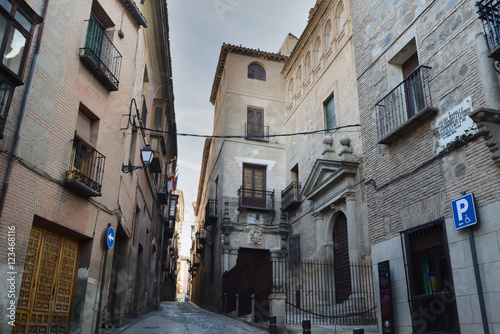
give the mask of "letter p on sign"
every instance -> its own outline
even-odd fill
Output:
[[[453,215],[456,230],[473,225],[477,223],[477,219],[474,205],[474,201],[473,194],[471,193],[460,198],[456,199],[451,202]]]
[[[459,220],[460,221],[464,220],[463,214],[466,212],[469,206],[467,200],[462,198],[456,201],[457,211],[458,216]]]

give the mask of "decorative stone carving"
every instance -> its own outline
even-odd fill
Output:
[[[352,147],[350,147],[351,139],[347,136],[342,136],[339,141],[342,146],[343,146],[342,149],[339,154],[342,160],[349,161],[353,160],[352,159],[352,155],[353,151]]]
[[[499,148],[500,142],[500,110],[491,109],[485,108],[479,108],[469,115],[470,119],[471,117],[477,125],[478,129],[478,133],[485,139],[485,144],[489,149],[491,153],[491,157],[494,161],[496,165],[500,167],[500,152]]]
[[[323,145],[324,143],[325,147],[323,150],[322,154],[325,159],[334,159],[335,157],[335,151],[332,145],[333,143],[333,137],[329,135],[326,135],[323,140]]]
[[[261,228],[256,226],[252,226],[250,229],[249,234],[250,243],[261,245],[262,241],[262,230]]]

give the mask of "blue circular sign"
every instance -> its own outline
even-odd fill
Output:
[[[106,239],[109,250],[110,249],[113,247],[115,240],[115,231],[113,227],[111,226],[109,226],[107,233]]]

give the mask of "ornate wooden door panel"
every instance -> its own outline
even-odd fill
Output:
[[[78,243],[64,237],[33,226],[30,238],[16,316],[16,324],[12,333],[66,333],[68,328],[70,307],[73,289],[75,281],[78,249]]]

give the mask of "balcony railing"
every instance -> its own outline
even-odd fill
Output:
[[[168,194],[167,183],[168,175],[164,174],[157,174],[156,177],[156,182],[155,184],[158,201],[158,204],[162,205],[166,205],[168,202]]]
[[[403,136],[407,129],[413,119],[417,120],[427,115],[429,110],[436,111],[431,107],[432,103],[429,81],[429,73],[431,68],[426,66],[420,66],[402,82],[384,97],[375,105],[377,121],[378,138],[380,143],[387,144]]]
[[[274,199],[275,193],[273,189],[273,191],[269,191],[247,188],[241,187],[238,191],[239,205],[239,209],[251,209],[269,211],[275,211],[275,206]]]
[[[73,165],[66,173],[64,181],[65,187],[73,191],[83,197],[101,196],[101,191],[103,176],[105,161],[105,156],[96,150],[90,149],[82,155],[84,156],[77,158],[81,161],[79,169]],[[76,149],[73,154],[72,161],[75,161]]]
[[[500,0],[482,0],[476,2],[477,10],[479,17],[483,24],[483,31],[488,50],[491,57],[499,61],[500,59]]]
[[[285,211],[290,211],[294,209],[300,205],[301,201],[301,184],[298,182],[293,182],[283,190],[281,192],[282,210]]]
[[[88,26],[85,46],[80,49],[80,58],[82,62],[91,72],[105,87],[111,91],[118,91],[120,69],[121,67],[122,56],[109,37],[105,33],[105,29],[97,20],[94,15],[92,15],[88,22]]]
[[[209,225],[213,224],[217,222],[218,215],[217,200],[213,199],[209,199],[206,205],[205,212],[205,223]]]
[[[269,126],[264,126],[259,124],[247,123],[245,125],[245,138],[248,140],[252,140],[268,142],[269,140]]]

